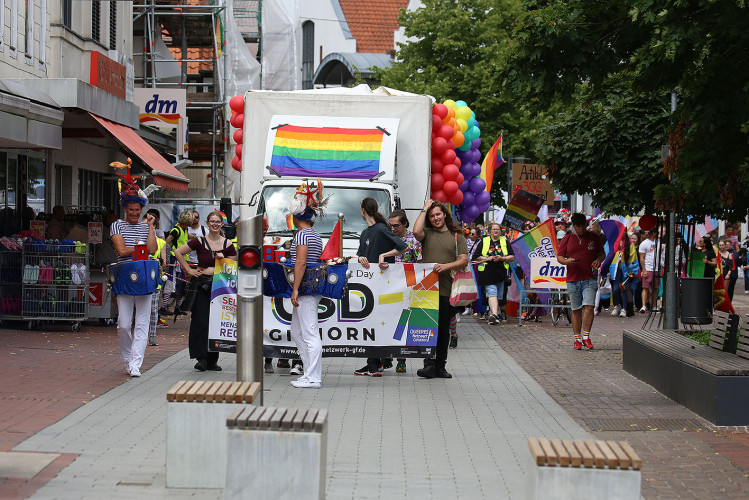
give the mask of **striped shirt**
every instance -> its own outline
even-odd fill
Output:
[[[118,234],[122,236],[124,241],[125,247],[133,247],[137,242],[142,240],[143,244],[146,244],[147,238],[149,233],[148,224],[144,222],[133,224],[131,224],[121,219],[116,221],[111,225],[110,234],[113,235]],[[118,255],[117,264],[132,261],[132,255],[123,257]]]
[[[307,245],[308,247],[307,264],[315,264],[318,262],[323,249],[322,245],[322,241],[319,235],[311,228],[303,228],[297,232],[292,241],[290,252],[290,259],[291,263],[296,263],[296,247],[299,245]]]

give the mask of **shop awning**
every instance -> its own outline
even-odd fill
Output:
[[[136,131],[126,126],[115,123],[90,113],[93,118],[118,142],[140,160],[150,170],[156,184],[164,188],[187,193],[189,180],[147,143],[138,135]]]

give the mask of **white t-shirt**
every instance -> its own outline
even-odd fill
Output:
[[[188,227],[187,230],[189,236],[188,240],[193,237],[197,237],[199,238],[205,236],[208,232],[204,226],[200,225],[196,228]],[[187,260],[191,263],[197,263],[197,255],[195,251],[193,251],[188,254],[188,258]]]
[[[639,245],[638,253],[645,254],[645,259],[644,257],[646,271],[654,271],[655,244],[654,240],[646,239]]]

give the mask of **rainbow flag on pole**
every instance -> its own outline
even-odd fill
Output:
[[[547,257],[552,258],[556,257],[557,247],[556,231],[551,218],[545,221],[528,232],[520,236],[510,243],[515,255],[515,261],[521,268],[524,272],[526,276],[530,276],[530,257]]]
[[[493,181],[495,170],[501,165],[505,163],[505,161],[502,157],[502,149],[503,135],[501,132],[498,139],[486,155],[482,164],[480,177],[485,181],[486,185],[485,190],[490,193]]]
[[[543,198],[534,195],[523,190],[518,190],[512,198],[505,211],[503,222],[507,225],[518,230],[523,230],[523,224],[528,221],[535,221],[538,213],[544,202]]]
[[[358,179],[369,179],[380,172],[380,158],[385,131],[380,128],[357,128],[317,127],[286,125],[280,125],[276,129],[270,166],[282,175]]]

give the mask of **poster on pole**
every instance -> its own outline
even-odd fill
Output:
[[[535,164],[524,164],[513,164],[512,169],[512,175],[513,195],[519,190],[523,190],[543,199],[544,204],[553,206],[555,198],[550,179],[545,165]]]
[[[223,259],[216,259],[213,278],[210,307],[209,336],[209,351],[230,352],[236,352],[237,328],[236,316],[237,310],[237,262],[232,259],[225,258]]]

